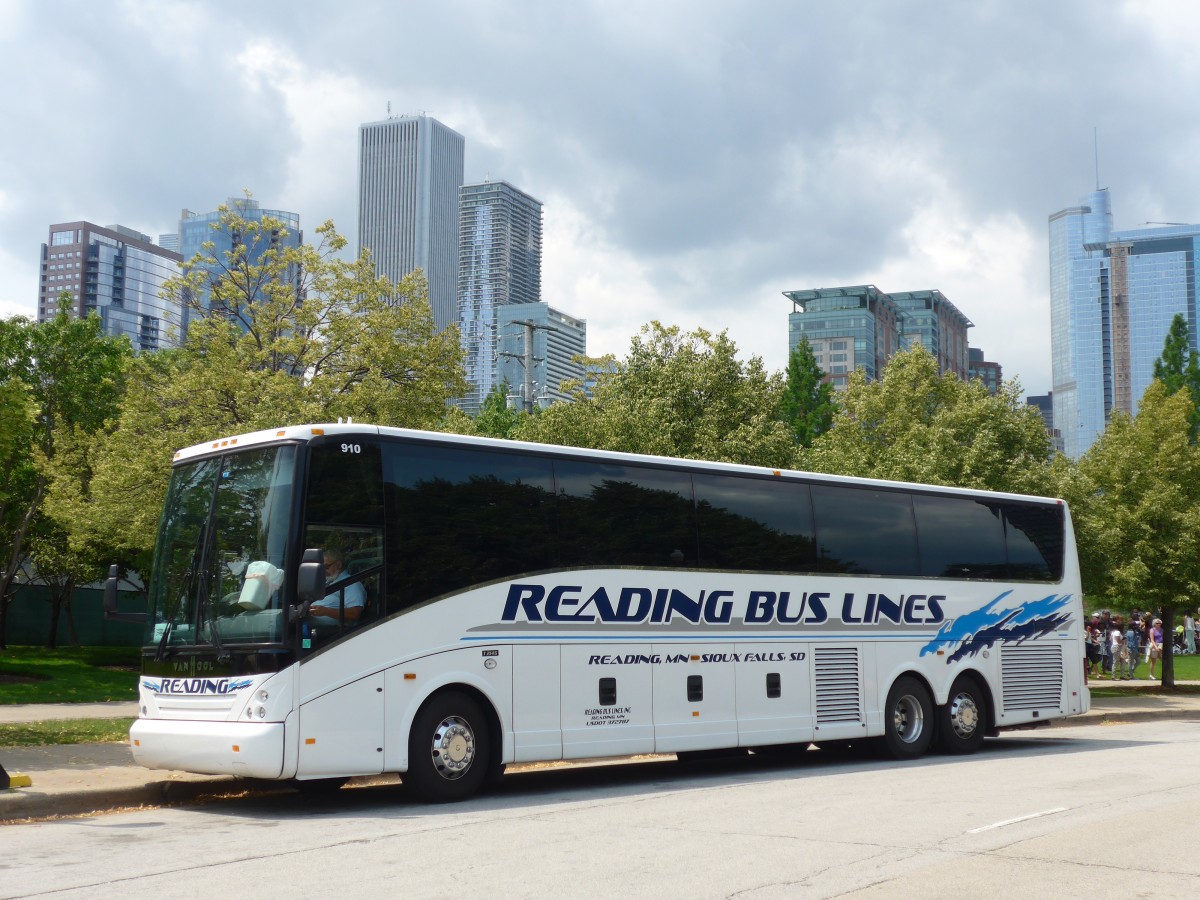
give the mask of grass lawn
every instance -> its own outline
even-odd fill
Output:
[[[10,647],[0,653],[0,704],[33,703],[88,702],[136,699],[140,649],[135,647],[89,647],[52,650],[34,647]]]
[[[0,724],[0,747],[36,746],[55,744],[98,743],[124,742],[128,740],[128,733],[134,718],[116,718],[112,719],[84,719],[45,721],[25,723]]]

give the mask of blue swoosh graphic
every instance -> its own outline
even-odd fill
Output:
[[[921,656],[941,650],[954,649],[947,659],[948,664],[968,656],[972,656],[999,643],[1022,643],[1056,631],[1070,620],[1070,613],[1064,610],[1071,599],[1071,595],[1052,595],[1014,607],[996,608],[1012,591],[1003,593],[979,609],[945,623],[934,638],[921,649]]]

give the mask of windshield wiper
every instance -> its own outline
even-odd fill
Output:
[[[164,629],[156,651],[155,662],[163,662],[167,656],[169,638],[174,626],[181,607],[186,599],[190,596],[193,583],[200,564],[200,558],[204,542],[204,531],[200,530],[189,569],[171,612],[167,615]]]
[[[208,587],[208,578],[202,575],[200,582],[199,597],[199,619],[208,623],[209,629],[210,642],[217,651],[217,658],[220,663],[229,659],[229,654],[220,637],[213,605],[210,601],[210,591]]]

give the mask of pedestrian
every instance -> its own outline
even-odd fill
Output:
[[[1141,640],[1140,621],[1136,615],[1130,619],[1125,635],[1126,649],[1129,655],[1129,671],[1127,677],[1131,679],[1135,677],[1137,668],[1140,658],[1140,648]]]
[[[1184,635],[1185,647],[1184,652],[1188,654],[1196,654],[1195,620],[1190,611],[1185,614],[1184,627]]]
[[[1097,668],[1102,658],[1100,650],[1101,636],[1098,616],[1093,616],[1092,620],[1086,627],[1086,648],[1089,677],[1098,677]]]
[[[1157,665],[1162,655],[1162,648],[1163,632],[1161,619],[1155,617],[1153,621],[1147,637],[1147,660],[1149,667],[1149,677],[1152,681],[1157,678],[1156,671]]]
[[[1125,640],[1120,621],[1115,619],[1111,633],[1111,641],[1110,648],[1113,661],[1112,680],[1127,679],[1131,677],[1130,673],[1132,669],[1129,651]]]
[[[1109,613],[1106,609],[1102,614],[1099,626],[1099,647],[1101,655],[1100,670],[1100,677],[1107,673],[1111,676],[1113,665],[1113,658],[1111,652],[1110,636],[1112,621]]]

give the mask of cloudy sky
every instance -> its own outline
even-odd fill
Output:
[[[624,353],[637,329],[652,318],[690,328],[726,329],[745,355],[759,355],[772,370],[786,366],[788,289],[873,283],[886,292],[939,288],[975,323],[970,340],[1033,394],[1050,389],[1047,216],[1076,202],[1097,183],[1092,130],[1099,132],[1099,182],[1111,189],[1117,229],[1152,221],[1200,222],[1200,7],[1187,2],[1069,0],[785,2],[523,0],[519,2],[270,2],[254,3],[0,0],[0,315],[35,314],[39,250],[51,223],[82,219],[157,234],[176,230],[180,209],[207,211],[247,188],[267,207],[297,211],[307,229],[330,217],[355,245],[357,125],[393,114],[425,112],[465,135],[467,181],[506,179],[544,202],[543,300],[588,321],[589,353]]]

